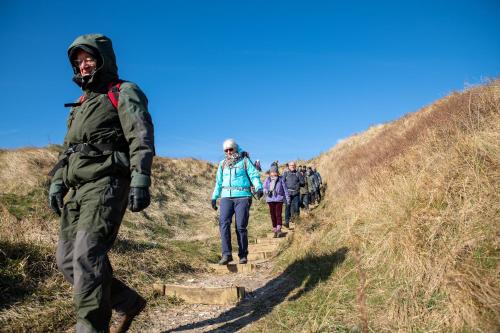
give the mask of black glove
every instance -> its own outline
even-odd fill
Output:
[[[64,205],[63,199],[65,194],[63,190],[58,192],[52,193],[49,196],[49,201],[51,209],[59,216],[61,216],[61,209],[63,209]]]
[[[52,183],[51,184],[49,190],[49,205],[52,210],[59,216],[61,216],[61,209],[63,209],[64,205],[64,201],[63,199],[67,192],[68,192],[68,188],[61,182],[63,181],[56,181]]]
[[[129,200],[128,207],[130,211],[134,212],[138,212],[143,210],[149,206],[151,201],[149,190],[149,188],[145,187],[131,187],[129,194]]]
[[[212,199],[211,201],[211,205],[214,210],[215,210],[219,209],[217,208],[217,204],[216,199]]]
[[[263,195],[263,191],[264,190],[261,189],[257,190],[256,194],[255,194],[257,198],[257,199],[261,199]]]

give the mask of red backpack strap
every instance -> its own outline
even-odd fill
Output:
[[[109,84],[108,88],[108,92],[107,94],[109,99],[114,107],[114,108],[118,110],[118,105],[120,90],[120,88],[121,84],[125,81],[119,80],[117,82],[113,82]]]

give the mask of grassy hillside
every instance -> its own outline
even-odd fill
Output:
[[[45,175],[56,160],[58,147],[46,149],[24,149],[0,152],[0,226],[0,331],[21,331],[36,332],[61,331],[73,325],[72,291],[69,284],[64,281],[61,274],[57,272],[54,255],[58,231],[58,220],[48,207],[47,193],[49,180]],[[217,228],[214,222],[216,215],[210,208],[209,201],[216,167],[206,162],[189,159],[174,159],[156,158],[153,167],[152,205],[144,212],[134,214],[127,212],[116,244],[110,256],[115,269],[115,274],[135,287],[144,295],[151,297],[151,283],[158,281],[167,281],[179,273],[204,271],[207,261],[216,261],[219,250]],[[150,299],[151,307],[160,300]]]
[[[350,137],[310,162],[317,166],[328,186],[326,197],[318,207],[300,221],[291,246],[277,259],[276,269],[296,281],[287,284],[285,301],[276,305],[267,316],[243,329],[250,332],[393,332],[497,332],[500,328],[499,241],[500,235],[500,81],[493,82],[449,96],[391,123],[375,126],[363,133]],[[0,151],[0,302],[0,331],[18,331],[41,332],[66,330],[74,323],[70,286],[56,270],[54,256],[59,220],[47,207],[48,179],[45,175],[56,160],[58,147]],[[138,214],[127,213],[111,258],[117,275],[148,297],[151,308],[169,301],[152,297],[151,282],[173,280],[178,274],[203,272],[207,263],[218,259],[219,245],[216,217],[209,204],[216,166],[201,161],[156,158],[154,164],[151,208]],[[249,235],[253,238],[263,235],[270,227],[266,205],[257,201],[252,207]]]
[[[0,222],[0,315],[0,332],[59,332],[71,328],[74,324],[71,287],[57,270],[54,257],[59,225],[58,217],[48,208],[48,193],[49,179],[46,175],[56,160],[60,147],[55,146],[45,149],[30,148],[0,151]],[[220,244],[218,233],[217,214],[211,208],[209,200],[213,189],[216,167],[209,163],[192,159],[177,159],[155,158],[153,166],[152,203],[148,210],[138,213],[126,212],[117,241],[110,254],[115,274],[149,299],[148,309],[176,305],[165,298],[158,299],[153,296],[152,283],[173,281],[181,275],[205,272],[208,264],[219,260]],[[257,201],[252,205],[248,236],[254,239],[268,232],[269,225],[261,222],[268,219],[266,205]]]
[[[295,267],[291,277],[304,281],[302,286],[263,320],[247,330],[253,332],[287,331],[322,332],[390,331],[415,332],[498,332],[500,325],[499,243],[500,239],[500,81],[494,82],[453,94],[394,122],[373,127],[364,133],[348,138],[314,160],[329,187],[326,198],[307,221],[303,220],[292,246],[280,260],[280,268]],[[330,255],[346,252],[346,258]],[[311,280],[317,288],[309,288]]]

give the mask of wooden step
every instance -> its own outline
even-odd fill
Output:
[[[217,273],[229,273],[227,272],[236,273],[248,273],[256,270],[257,267],[255,263],[240,264],[235,262],[232,262],[226,265],[212,264],[208,265],[212,269]]]
[[[278,244],[286,240],[288,238],[284,237],[279,237],[281,238],[260,238],[256,239],[253,243],[250,244]]]
[[[247,259],[250,261],[258,260],[267,259],[274,257],[277,253],[276,251],[262,251],[260,252],[249,252]],[[238,253],[232,253],[234,259],[238,258]]]
[[[267,239],[283,239],[287,237],[292,235],[293,234],[293,230],[290,230],[286,231],[282,231],[281,236],[280,238],[274,238],[274,233],[270,233],[266,234]]]
[[[157,294],[164,295],[181,299],[190,304],[228,305],[236,304],[245,297],[245,288],[237,286],[225,287],[199,287],[165,284],[155,284],[154,289]]]
[[[264,243],[260,243],[258,244],[249,244],[248,248],[248,252],[250,253],[265,252],[269,252],[276,251],[279,246],[279,243],[274,243],[268,244]]]

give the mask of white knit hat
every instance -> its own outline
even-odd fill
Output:
[[[223,143],[223,150],[230,148],[232,148],[236,151],[238,149],[238,145],[234,139],[226,139]]]

